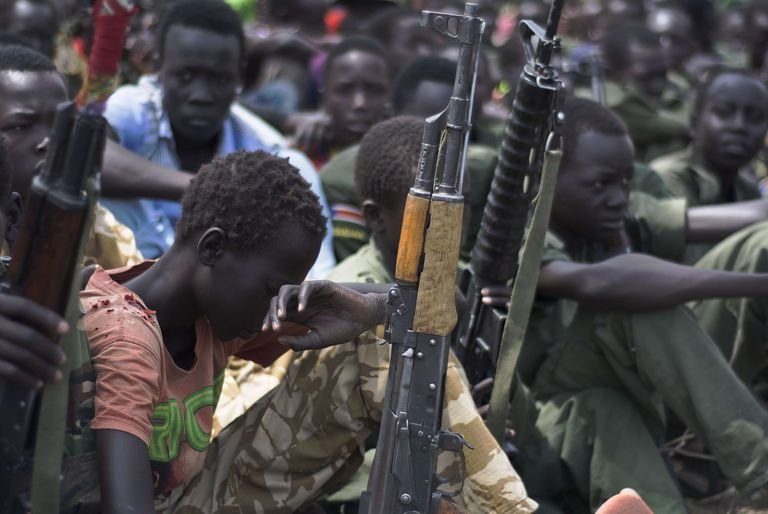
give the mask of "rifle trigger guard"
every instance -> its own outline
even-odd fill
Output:
[[[466,460],[463,451],[464,447],[474,449],[461,435],[455,432],[445,431],[440,431],[437,436],[435,445],[438,449],[458,454],[460,462],[459,470],[455,473],[447,477],[435,473],[435,479],[438,485],[456,482],[460,483],[458,488],[455,492],[440,491],[442,495],[453,497],[461,494],[466,477]]]

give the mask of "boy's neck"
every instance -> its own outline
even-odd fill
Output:
[[[571,230],[566,228],[552,220],[550,223],[549,230],[555,234],[564,244],[567,252],[570,254],[578,253],[579,249],[584,247],[586,245],[593,244],[593,242],[579,234]]]
[[[174,244],[167,253],[145,272],[124,284],[124,286],[137,294],[148,308],[155,311],[166,348],[179,366],[183,368],[188,356],[194,357],[194,348],[195,342],[194,331],[195,323],[203,314],[196,301],[192,285],[193,281],[191,275],[194,271],[196,259],[196,252]]]
[[[174,135],[175,150],[182,169],[192,173],[196,173],[200,167],[209,162],[215,157],[219,141],[219,135],[207,143],[195,143],[187,141]]]
[[[382,255],[384,262],[384,266],[391,277],[395,276],[397,257],[397,249],[391,250],[387,249],[386,245],[382,242],[377,234],[373,234],[371,237],[371,242],[379,251]]]
[[[614,256],[632,251],[630,238],[625,230],[616,233],[615,238],[609,240],[595,239],[589,238],[582,235],[557,224],[553,221],[550,225],[549,230],[555,234],[564,244],[566,252],[575,259],[586,258],[592,262],[598,262]]]
[[[694,149],[693,158],[693,164],[699,166],[715,175],[720,183],[722,194],[727,198],[732,199],[734,192],[734,185],[740,169],[726,168],[718,167],[707,161],[703,156],[701,151],[697,149]]]

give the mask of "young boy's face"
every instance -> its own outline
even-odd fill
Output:
[[[553,204],[552,219],[554,226],[563,228],[584,239],[594,241],[610,241],[615,239],[624,226],[624,218],[629,196],[629,185],[633,171],[633,147],[628,135],[607,135],[592,131],[588,131],[579,135],[574,150],[560,170]]]
[[[660,7],[654,10],[648,17],[648,27],[659,36],[668,66],[672,69],[679,69],[695,50],[694,45],[693,25],[691,19],[683,11],[673,8]]]
[[[67,90],[63,79],[57,72],[33,72],[5,71],[0,73],[0,134],[5,140],[12,172],[12,190],[18,191],[25,199],[37,167],[44,161],[47,145],[47,139],[53,124],[57,105],[68,100]]]
[[[192,27],[174,25],[169,28],[165,38],[164,53],[159,76],[163,85],[163,105],[168,114],[177,142],[206,144],[218,136],[236,95],[241,78],[240,73],[241,53],[237,38],[233,35],[224,35]]]
[[[642,45],[634,42],[629,45],[626,57],[628,62],[623,78],[634,87],[636,91],[648,99],[654,101],[661,99],[668,82],[666,65],[663,51],[661,45]]]
[[[335,58],[328,70],[323,96],[325,108],[331,119],[336,144],[346,145],[359,141],[371,126],[384,119],[390,94],[390,80],[388,74],[387,63],[380,55],[354,50]]]
[[[735,172],[754,158],[762,147],[768,125],[768,95],[765,87],[757,79],[726,73],[716,78],[709,88],[694,126],[696,153],[703,158],[704,164],[716,171]]]
[[[223,341],[239,338],[249,338],[259,332],[273,297],[277,295],[282,285],[298,284],[303,281],[317,257],[322,239],[320,236],[311,235],[294,223],[284,223],[277,231],[275,236],[258,250],[245,252],[226,247],[204,278],[199,287],[200,302],[216,336]]]

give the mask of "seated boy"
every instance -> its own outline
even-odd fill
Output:
[[[666,405],[707,444],[727,477],[748,496],[768,483],[768,415],[734,374],[714,344],[682,303],[703,298],[765,295],[768,290],[768,275],[737,273],[680,266],[641,253],[665,236],[664,232],[639,230],[637,220],[626,221],[634,149],[623,124],[614,114],[592,101],[568,98],[564,106],[563,157],[537,291],[540,300],[533,311],[519,370],[542,408],[535,423],[546,446],[560,457],[558,466],[536,476],[541,456],[533,451],[534,445],[522,439],[520,470],[532,495],[548,493],[559,485],[569,487],[593,509],[608,496],[627,486],[636,489],[657,514],[684,512],[686,508],[678,488],[656,446],[664,437]],[[525,419],[516,418],[516,427],[525,425]]]
[[[336,267],[328,278],[337,282],[359,282],[371,284],[388,284],[394,282],[394,271],[406,198],[414,180],[420,154],[424,123],[420,118],[400,116],[376,125],[364,136],[360,145],[355,172],[355,184],[360,197],[366,224],[372,235],[370,241]],[[461,425],[461,433],[474,448],[467,462],[468,479],[462,495],[473,512],[502,512],[512,508],[519,512],[525,508],[525,495],[522,483],[506,457],[487,429],[475,406],[461,366],[451,354],[446,377],[446,400],[443,412],[443,426]],[[364,467],[350,484],[327,501],[334,503],[356,503],[367,482],[370,467]],[[372,367],[381,366],[389,359],[389,348],[384,346],[378,354],[370,353],[366,356],[383,362],[368,361]],[[372,451],[366,457],[366,463],[371,465]],[[439,465],[444,466],[451,463],[441,461]]]
[[[373,369],[363,357],[349,359],[349,353],[380,352],[377,345],[360,343],[306,353],[291,366],[283,381],[210,442],[212,419],[228,354],[247,351],[265,363],[275,356],[274,349],[257,336],[273,297],[282,285],[302,282],[316,257],[327,225],[317,200],[299,174],[286,160],[261,152],[236,152],[202,167],[185,194],[176,242],[160,260],[109,272],[97,269],[81,297],[86,314],[82,322],[88,337],[95,378],[95,413],[89,428],[95,436],[102,511],[111,512],[172,512],[176,511],[292,513],[349,474],[348,460],[375,426],[384,392],[386,367]],[[385,295],[362,295],[327,282],[321,310],[307,305],[298,320],[311,331],[304,337],[283,339],[298,349],[348,341],[383,319]],[[51,368],[60,356],[44,338],[56,332],[57,324],[43,312],[44,321],[32,322],[41,334],[40,349]],[[7,355],[0,354],[0,376],[9,365]],[[5,338],[16,346],[25,343],[11,332]],[[531,511],[525,498],[520,499],[519,512]],[[51,377],[33,369],[33,377],[47,380]],[[0,313],[8,299],[0,294]]]

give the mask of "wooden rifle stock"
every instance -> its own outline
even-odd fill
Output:
[[[79,268],[85,232],[89,224],[91,202],[86,193],[86,183],[100,166],[105,138],[105,121],[101,116],[77,114],[74,105],[70,103],[59,106],[51,137],[51,143],[43,171],[34,180],[26,203],[18,239],[13,249],[11,263],[1,285],[6,293],[21,295],[65,317],[73,286],[79,284]],[[11,383],[0,383],[0,408],[4,416],[0,429],[0,513],[28,512],[27,491],[34,442],[35,416],[38,397],[36,392]]]

